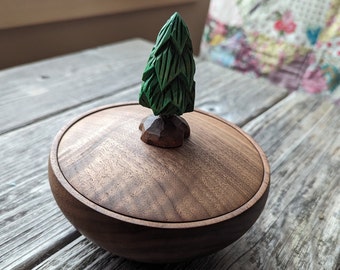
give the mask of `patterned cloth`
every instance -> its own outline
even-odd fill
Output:
[[[340,0],[233,0],[211,0],[209,14],[206,24],[201,46],[201,56],[229,67],[245,72],[252,72],[258,76],[265,76],[273,82],[282,86],[291,91],[302,89],[310,93],[319,93],[330,95],[334,101],[340,104]]]

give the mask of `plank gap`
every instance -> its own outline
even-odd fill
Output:
[[[75,231],[71,233],[64,238],[62,239],[54,245],[41,252],[41,254],[36,254],[36,255],[33,259],[28,262],[24,262],[21,264],[17,265],[16,269],[32,269],[36,266],[37,266],[57,252],[80,237],[82,235],[77,231],[75,229]]]

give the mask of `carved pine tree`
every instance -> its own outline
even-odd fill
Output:
[[[195,88],[194,76],[195,70],[195,63],[193,57],[193,53],[192,44],[187,26],[179,14],[175,13],[166,23],[159,32],[155,45],[152,50],[142,78],[143,82],[139,98],[140,104],[153,110],[154,115],[166,116],[175,115],[181,115],[186,112],[190,112],[194,110]]]
[[[190,129],[188,124],[184,118],[180,117],[183,113],[193,111],[194,107],[195,91],[195,84],[194,80],[195,66],[191,41],[188,28],[179,14],[175,13],[166,23],[159,32],[155,45],[152,50],[142,78],[143,82],[139,97],[139,103],[144,106],[152,109],[155,116],[150,116],[143,120],[140,126],[142,133],[141,138],[145,143],[161,147],[177,147],[182,145],[185,138],[190,137]]]

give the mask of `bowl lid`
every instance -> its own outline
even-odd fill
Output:
[[[169,223],[195,222],[223,216],[240,208],[245,209],[249,203],[255,203],[260,190],[265,190],[269,183],[269,167],[263,151],[250,137],[239,128],[218,117],[196,110],[183,116],[189,124],[192,133],[181,147],[169,149],[160,148],[146,144],[140,139],[141,133],[138,128],[142,119],[151,114],[150,110],[136,103],[102,107],[85,114],[73,121],[61,131],[56,152],[56,157],[60,171],[72,188],[92,203],[118,214],[140,220]]]

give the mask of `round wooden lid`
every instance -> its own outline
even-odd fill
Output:
[[[136,219],[166,223],[196,222],[219,217],[239,209],[238,214],[253,205],[267,188],[269,183],[269,167],[264,154],[255,142],[239,128],[217,117],[198,111],[188,113],[183,116],[190,125],[191,134],[181,147],[170,149],[160,148],[146,144],[140,139],[141,133],[138,128],[142,119],[151,114],[150,110],[137,104],[127,104],[99,108],[80,117],[67,126],[61,133],[57,153],[57,161],[61,172],[72,188],[93,203],[117,214]]]

